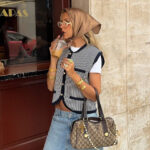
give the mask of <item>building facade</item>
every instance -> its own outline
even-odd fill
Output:
[[[52,95],[47,89],[46,84],[46,74],[49,64],[48,50],[49,44],[57,35],[60,32],[56,25],[61,9],[65,7],[75,7],[80,8],[89,13],[98,20],[102,25],[101,31],[96,37],[105,57],[105,65],[102,71],[102,86],[101,101],[105,116],[111,116],[116,120],[117,127],[120,132],[119,141],[118,145],[104,149],[109,150],[150,150],[150,144],[150,83],[149,67],[150,57],[149,46],[150,48],[150,0],[73,0],[69,1],[65,0],[46,0],[42,1],[27,0],[22,3],[16,0],[14,4],[11,0],[7,2],[0,2],[0,17],[3,16],[6,20],[5,26],[11,25],[9,28],[10,40],[0,40],[0,58],[6,66],[6,71],[4,76],[0,76],[0,150],[4,150],[8,149],[15,150],[33,149],[41,150],[47,133],[53,112],[50,102]],[[10,33],[20,33],[24,37],[28,37],[32,44],[26,44],[26,39],[17,40],[12,37]],[[31,57],[21,58],[22,54],[19,53],[20,43],[25,41],[24,48]],[[38,95],[37,90],[44,94]],[[5,21],[0,20],[1,24]]]

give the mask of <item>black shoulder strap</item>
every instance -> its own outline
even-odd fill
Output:
[[[94,88],[95,90],[97,102],[98,110],[99,117],[103,120],[104,120],[104,115],[100,102],[99,95],[96,88]]]

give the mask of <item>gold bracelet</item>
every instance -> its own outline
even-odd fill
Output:
[[[82,78],[77,84],[77,86],[80,86],[83,82]]]
[[[81,88],[82,92],[86,87],[84,84]]]
[[[68,59],[69,62],[72,63],[73,63],[73,60],[72,59]]]
[[[56,69],[51,68],[50,67],[49,72],[56,72]]]

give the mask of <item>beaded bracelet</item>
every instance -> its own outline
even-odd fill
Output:
[[[77,86],[80,86],[83,82],[82,78],[77,84]]]

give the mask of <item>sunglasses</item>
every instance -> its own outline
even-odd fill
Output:
[[[71,22],[64,21],[61,21],[57,22],[58,27],[65,26],[63,27],[67,27],[70,23],[71,25]]]

